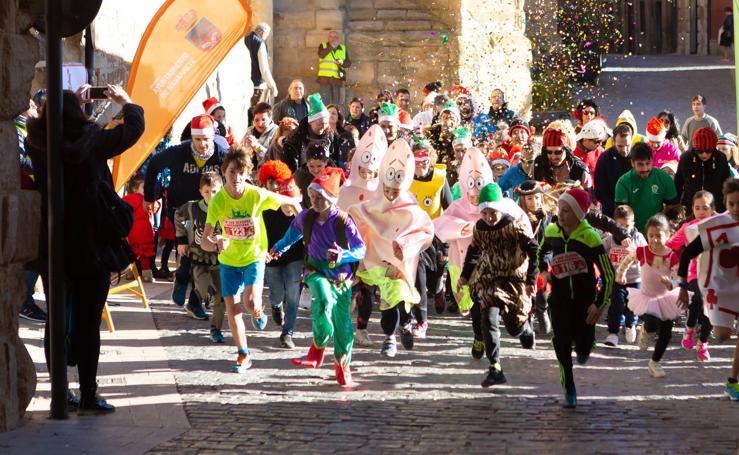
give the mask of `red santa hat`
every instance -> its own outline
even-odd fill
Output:
[[[568,204],[580,222],[585,216],[589,209],[591,202],[589,194],[584,190],[577,188],[573,188],[560,196],[560,200]]]
[[[210,115],[217,109],[219,108],[223,108],[225,110],[222,105],[217,98],[213,97],[206,99],[202,104],[204,108],[206,113]]]
[[[667,131],[662,121],[655,117],[651,118],[647,124],[646,133],[649,142],[661,142],[665,139]]]
[[[302,198],[301,192],[293,176],[291,176],[286,180],[279,182],[279,193],[282,195],[294,198]]]
[[[215,136],[215,121],[213,117],[207,114],[204,114],[193,117],[191,121],[191,135],[193,136],[197,135],[200,136],[204,136],[212,138]]]
[[[342,169],[334,167],[326,167],[311,183],[308,187],[308,189],[312,189],[322,195],[325,199],[329,200],[333,205],[338,201],[340,187],[346,178]]]

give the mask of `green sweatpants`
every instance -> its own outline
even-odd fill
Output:
[[[327,346],[333,336],[334,340],[334,356],[337,362],[341,362],[344,355],[344,364],[348,364],[351,359],[351,352],[354,339],[354,329],[350,314],[351,294],[351,286],[344,282],[337,286],[331,281],[318,273],[312,272],[305,277],[304,281],[311,291],[313,300],[311,305],[313,340],[316,346],[320,348]]]

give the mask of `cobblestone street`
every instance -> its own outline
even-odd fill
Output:
[[[455,316],[432,316],[428,339],[417,341],[414,351],[400,351],[395,360],[379,357],[379,343],[372,349],[355,347],[353,366],[357,388],[345,392],[334,381],[330,363],[315,371],[293,367],[287,359],[306,353],[310,340],[309,311],[300,310],[296,350],[279,349],[277,326],[270,322],[265,332],[256,332],[247,321],[250,348],[255,358],[254,366],[245,376],[228,372],[235,350],[232,346],[214,345],[207,339],[207,323],[195,321],[168,302],[166,292],[154,298],[153,311],[192,429],[154,449],[150,453],[222,454],[231,453],[494,453],[689,453],[736,453],[739,446],[739,407],[723,396],[723,387],[734,344],[712,346],[713,361],[699,365],[693,354],[680,349],[678,331],[663,361],[668,377],[662,381],[650,377],[645,366],[649,356],[630,344],[614,350],[599,344],[588,365],[575,368],[580,404],[576,411],[561,410],[557,366],[549,340],[539,340],[536,351],[524,351],[510,336],[503,340],[503,364],[509,383],[489,391],[478,386],[486,370],[486,361],[475,361],[469,356],[472,334],[469,321]],[[369,328],[378,341],[380,325],[376,319]],[[599,341],[604,335],[605,327],[598,327]]]

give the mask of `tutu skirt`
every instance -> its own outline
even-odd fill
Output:
[[[640,289],[629,288],[628,307],[634,314],[640,316],[646,314],[652,315],[664,321],[675,319],[681,314],[682,310],[677,304],[677,300],[679,293],[679,288],[676,288],[664,294],[657,296],[648,296]]]

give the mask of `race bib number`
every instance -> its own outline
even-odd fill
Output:
[[[627,247],[613,247],[609,252],[609,259],[611,263],[615,266],[619,265],[631,252]]]
[[[254,222],[252,218],[248,217],[249,218],[229,219],[224,220],[223,225],[223,232],[226,237],[233,240],[250,240],[254,238],[255,232]]]
[[[552,273],[556,278],[561,279],[580,274],[586,274],[588,271],[587,264],[584,258],[575,252],[568,252],[554,256],[551,264]]]

